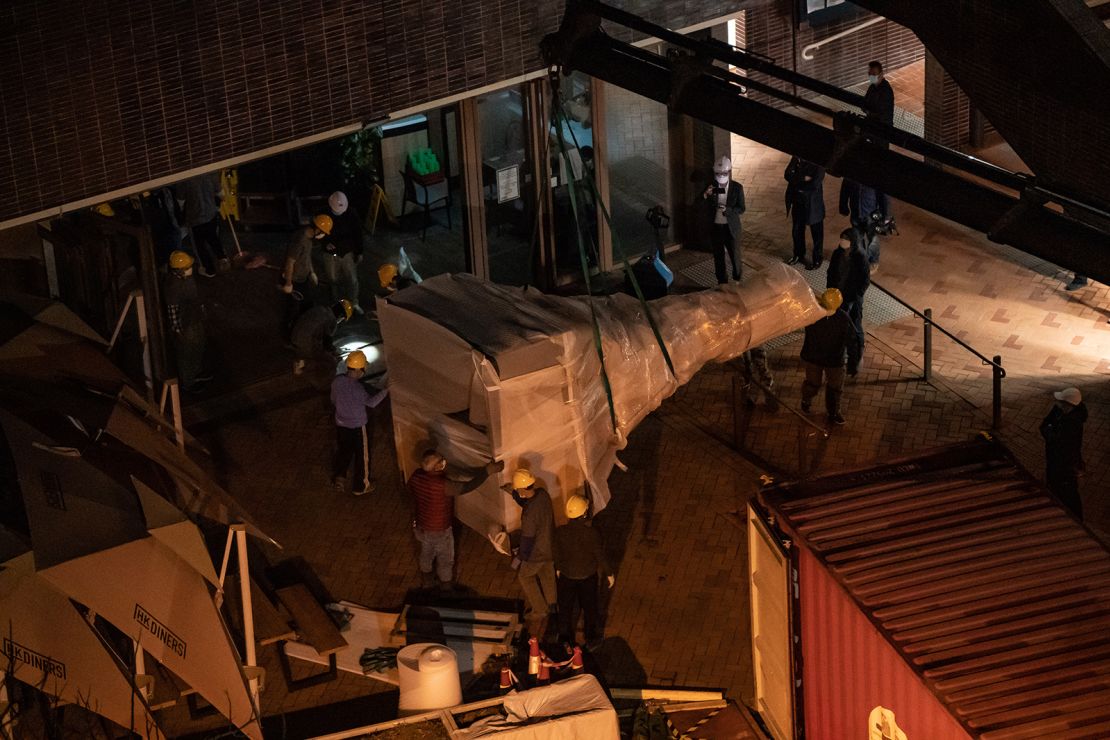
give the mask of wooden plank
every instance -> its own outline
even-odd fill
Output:
[[[279,599],[292,616],[299,636],[322,655],[329,655],[347,647],[347,643],[324,608],[315,599],[304,584],[297,584],[276,590]]]
[[[682,702],[709,701],[724,699],[723,692],[704,690],[660,689],[638,688],[611,688],[610,693],[613,699],[621,699],[646,700],[651,699],[665,701]]]

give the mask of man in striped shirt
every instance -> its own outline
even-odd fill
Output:
[[[423,587],[434,585],[433,566],[441,588],[448,591],[452,586],[454,578],[454,538],[452,529],[455,497],[477,489],[491,475],[504,469],[504,461],[491,461],[484,468],[463,473],[448,472],[446,459],[432,448],[423,453],[421,467],[409,479],[408,486],[413,498],[415,510],[414,534],[420,545],[419,564]]]

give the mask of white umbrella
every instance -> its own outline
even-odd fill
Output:
[[[80,448],[60,446],[35,428],[3,411],[0,418],[16,463],[33,545],[37,573],[65,594],[95,611],[191,686],[248,737],[261,738],[258,719],[237,654],[214,603],[207,580],[214,580],[196,527],[178,515],[147,486],[124,485],[83,458]]]
[[[35,572],[32,554],[28,551],[4,561],[0,569],[0,650],[5,671],[14,678],[69,703],[86,708],[145,738],[160,740],[164,737],[151,714],[151,710],[119,660],[68,598]]]

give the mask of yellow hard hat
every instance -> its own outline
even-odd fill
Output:
[[[347,369],[365,369],[367,366],[367,359],[365,354],[360,350],[356,350],[347,355],[346,363]]]
[[[314,227],[327,235],[330,235],[333,229],[334,223],[332,217],[326,214],[320,214],[314,217],[313,222]]]
[[[346,320],[350,320],[353,314],[353,304],[347,299],[343,299],[339,301],[338,306],[341,306],[344,316]]]
[[[588,511],[588,502],[585,497],[578,495],[572,495],[566,499],[565,509],[566,515],[568,519],[574,519],[582,516]]]
[[[186,252],[178,250],[171,253],[169,259],[169,265],[172,269],[179,270],[187,269],[192,267],[194,263],[194,257]]]
[[[512,484],[513,488],[518,490],[522,489],[526,489],[534,485],[536,481],[535,477],[531,471],[522,468],[515,471],[512,477]]]
[[[393,280],[398,274],[398,270],[397,266],[391,263],[387,263],[378,268],[378,272],[379,280],[382,288],[386,288],[391,284]]]
[[[113,217],[115,214],[114,210],[108,201],[97,205],[92,209],[100,215],[107,217]]]
[[[822,293],[818,300],[819,304],[830,313],[834,313],[839,309],[843,302],[843,297],[840,291],[835,288],[829,288]]]

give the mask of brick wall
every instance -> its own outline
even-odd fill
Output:
[[[1110,146],[1110,35],[1082,3],[1057,0],[1049,2],[1000,2],[994,0],[856,0],[914,29],[942,65],[1042,182],[1075,192],[1110,209]]]
[[[794,32],[791,10],[794,0],[774,0],[763,6],[749,9],[746,13],[745,28],[748,49],[769,56],[778,64],[814,78],[843,87],[866,81],[868,61],[879,59],[886,69],[892,70],[923,59],[924,47],[911,31],[890,21],[883,21],[815,50],[813,60],[804,60],[801,54],[805,46],[838,33],[875,17],[868,12],[816,27],[804,23]],[[755,72],[751,78],[773,85],[777,89],[792,91],[790,86]],[[787,104],[763,93],[752,91],[752,98],[783,108]]]
[[[562,11],[562,0],[423,0],[409,3],[398,0],[152,0],[122,3],[105,0],[9,0],[0,5],[0,125],[9,146],[0,148],[0,221],[90,197],[355,123],[372,121],[394,111],[486,85],[542,68],[537,42],[557,27]],[[721,0],[693,3],[630,0],[617,4],[669,27],[680,27],[724,15],[738,4]]]

